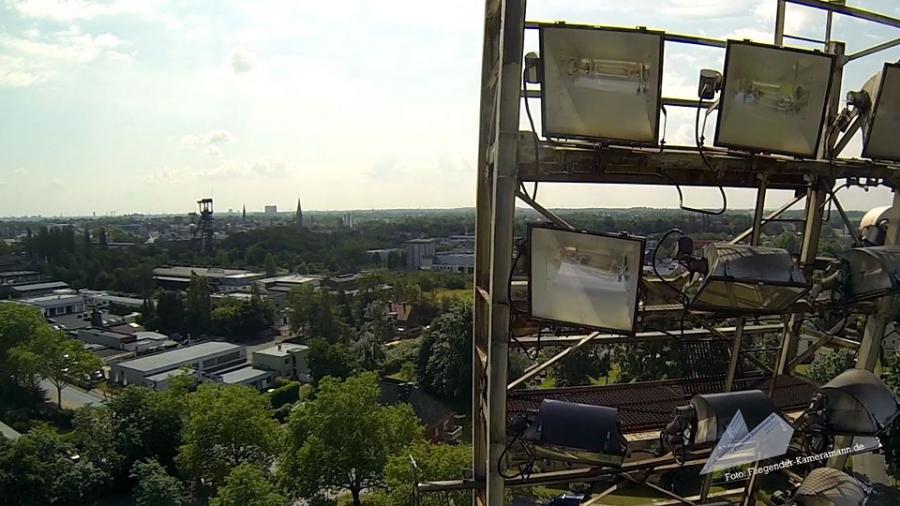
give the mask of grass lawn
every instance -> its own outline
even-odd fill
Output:
[[[438,300],[442,297],[447,297],[461,301],[473,302],[473,288],[457,289],[449,289],[441,288],[434,291],[434,295]]]

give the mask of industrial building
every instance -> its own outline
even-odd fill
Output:
[[[21,285],[14,286],[9,290],[13,298],[22,298],[35,297],[53,293],[57,290],[65,289],[69,288],[68,283],[60,281],[52,281],[48,282],[45,282]]]
[[[153,275],[154,279],[160,287],[168,289],[186,289],[189,285],[192,273],[207,279],[211,289],[222,292],[245,290],[249,290],[254,282],[265,277],[265,273],[238,269],[230,269],[210,267],[184,266],[166,266],[153,269]]]
[[[85,298],[86,303],[95,308],[104,309],[114,305],[132,309],[140,309],[144,303],[143,299],[138,298],[113,295],[103,291],[83,289],[77,292]]]
[[[309,381],[308,356],[309,350],[308,346],[290,343],[282,343],[275,346],[261,350],[252,353],[252,364],[256,367],[274,372],[281,377],[297,379],[301,381]]]
[[[434,239],[413,239],[405,242],[406,260],[407,268],[411,270],[419,270],[430,260],[425,260],[431,258],[435,255],[436,249],[436,243]]]
[[[463,253],[459,254],[453,253],[437,254],[430,259],[426,259],[421,268],[426,270],[463,273],[470,274],[474,274],[474,254],[470,253]]]
[[[35,283],[43,280],[47,277],[40,272],[28,270],[17,270],[13,271],[4,271],[0,272],[0,286],[9,285],[16,285],[30,283]]]
[[[123,385],[134,385],[153,386],[153,380],[149,377],[184,367],[201,372],[219,370],[243,363],[246,358],[245,347],[224,342],[210,341],[111,365],[110,379]]]

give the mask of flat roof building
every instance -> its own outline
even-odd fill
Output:
[[[63,315],[68,315],[82,313],[85,311],[85,302],[82,296],[75,294],[53,294],[21,299],[17,301],[21,303],[37,307],[41,309],[43,315],[48,318]]]
[[[205,372],[224,368],[242,363],[246,360],[246,352],[243,346],[223,342],[211,341],[142,357],[137,359],[114,364],[111,368],[111,379],[116,382],[125,385],[135,384],[149,386],[148,378],[157,374],[186,366],[190,369]]]
[[[247,365],[239,368],[226,371],[210,376],[212,380],[228,385],[240,385],[249,386],[261,390],[268,388],[272,383],[276,374],[271,371],[258,369],[252,366]]]
[[[166,266],[153,269],[154,280],[163,288],[183,289],[188,287],[192,273],[205,278],[213,289],[221,291],[232,291],[250,287],[252,283],[265,277],[265,273],[238,269],[230,269],[211,267],[181,266]]]
[[[309,381],[308,359],[309,347],[304,345],[289,343],[281,343],[275,346],[253,352],[251,358],[252,364],[256,367],[272,371],[281,377],[297,379],[301,381]]]
[[[57,290],[69,288],[69,286],[66,282],[58,281],[52,281],[50,282],[46,282],[12,286],[10,290],[13,297],[36,297],[42,295],[49,294]]]

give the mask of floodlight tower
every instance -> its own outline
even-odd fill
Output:
[[[200,250],[205,253],[211,253],[213,249],[213,200],[210,198],[205,198],[197,201],[200,215],[198,225],[195,234],[195,239],[198,235],[200,239]]]

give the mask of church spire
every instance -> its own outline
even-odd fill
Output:
[[[300,198],[298,196],[295,218],[295,222],[298,228],[303,228],[304,224],[303,220],[303,216]]]
[[[246,206],[244,203],[242,211],[242,221],[245,221],[246,219]]]

